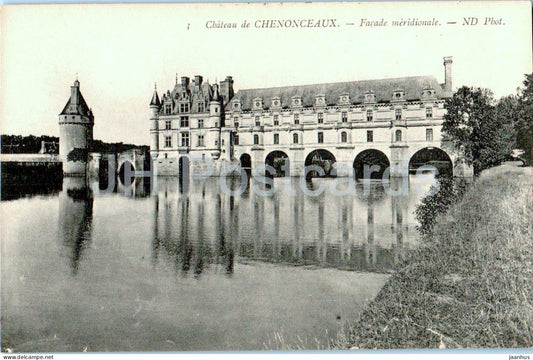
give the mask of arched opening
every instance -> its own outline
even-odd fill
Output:
[[[120,164],[118,176],[119,175],[120,182],[125,185],[129,185],[133,183],[135,179],[134,173],[135,169],[134,165],[128,160],[125,160],[121,165]],[[127,178],[126,179],[126,175],[131,175]]]
[[[326,150],[322,149],[317,149],[308,154],[305,160],[305,168],[312,165],[320,167],[324,170],[324,177],[331,177],[336,176],[336,173],[334,167],[336,160],[335,156],[330,152]],[[317,171],[312,170],[307,172],[307,179],[310,179],[314,177],[321,177]]]
[[[395,133],[395,141],[397,142],[401,142],[402,140],[402,131],[400,130],[396,130]]]
[[[248,154],[245,153],[240,156],[240,165],[243,169],[247,170],[251,170],[252,166],[251,156]]]
[[[434,172],[438,171],[438,174],[448,176],[453,176],[453,164],[451,159],[449,155],[443,150],[439,148],[433,147],[427,147],[417,151],[411,158],[409,162],[409,171],[411,174],[416,173],[418,169],[422,166],[430,166],[434,168],[433,170],[429,169],[424,172]]]
[[[383,179],[383,174],[390,166],[390,162],[386,155],[382,152],[378,150],[373,149],[369,149],[363,151],[358,154],[354,160],[353,165],[354,170],[356,179]]]
[[[341,141],[342,143],[346,143],[347,141],[347,133],[343,131],[342,133],[341,131]]]
[[[267,155],[265,161],[265,165],[271,166],[275,169],[276,173],[273,177],[282,177],[290,175],[290,164],[288,155],[282,151],[273,151]],[[267,173],[267,175],[272,175],[270,174]]]

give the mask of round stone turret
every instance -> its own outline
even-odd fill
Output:
[[[88,154],[90,150],[90,145],[93,139],[94,116],[91,110],[87,105],[80,91],[80,84],[77,79],[71,87],[71,93],[70,98],[62,111],[59,115],[59,128],[60,132],[59,147],[59,154],[63,162],[63,172],[64,176],[85,176],[87,171]]]

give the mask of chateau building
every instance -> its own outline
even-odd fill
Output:
[[[441,145],[441,127],[445,111],[444,102],[452,94],[451,57],[444,57],[444,83],[439,83],[434,76],[421,76],[336,83],[239,90],[235,94],[233,77],[228,76],[218,84],[210,84],[197,74],[192,81],[185,77],[160,97],[155,89],[150,105],[151,156],[156,159],[158,175],[176,175],[180,172],[179,159],[184,156],[190,157],[191,172],[202,172],[202,159],[213,159],[217,173],[229,165],[240,165],[248,169],[267,164],[275,168],[278,176],[288,175],[295,176],[300,175],[305,165],[318,164],[324,168],[326,175],[347,176],[352,168],[360,173],[362,164],[395,165],[395,172],[403,172],[427,160],[456,162],[453,152]],[[280,167],[288,157],[289,169]]]

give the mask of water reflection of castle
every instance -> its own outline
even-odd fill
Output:
[[[269,197],[257,196],[248,190],[239,197],[223,194],[218,189],[218,183],[211,180],[190,183],[189,193],[182,192],[178,181],[171,179],[159,179],[157,196],[154,196],[154,261],[157,262],[162,249],[176,258],[177,266],[184,270],[192,269],[196,272],[199,266],[204,267],[211,263],[221,264],[230,267],[234,258],[293,264],[305,264],[356,270],[370,270],[387,271],[393,269],[396,256],[415,240],[409,196],[388,197],[380,188],[373,189],[370,196],[342,197],[329,197],[325,194],[316,198],[310,198],[299,192],[295,197],[286,196],[281,192]]]
[[[199,275],[207,269],[233,274],[234,261],[257,260],[269,262],[339,268],[353,270],[389,271],[393,269],[398,256],[417,240],[412,211],[418,199],[411,194],[400,196],[388,196],[380,185],[374,185],[369,195],[364,195],[361,188],[356,196],[335,197],[326,192],[316,197],[311,197],[297,191],[295,196],[286,196],[283,188],[289,180],[276,181],[276,186],[282,186],[270,197],[257,196],[249,188],[240,196],[233,196],[220,192],[217,179],[207,179],[190,183],[187,189],[176,178],[158,178],[157,192],[153,197],[153,213],[152,260],[154,266],[163,261],[172,263],[178,273]],[[73,273],[77,273],[85,248],[90,244],[94,200],[92,191],[83,178],[65,178],[60,196],[60,238],[68,252]],[[137,179],[129,196],[133,198],[144,198],[150,195],[147,180]],[[123,189],[119,181],[114,196],[121,196]]]

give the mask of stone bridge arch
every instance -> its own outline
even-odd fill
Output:
[[[281,177],[290,176],[290,159],[289,155],[285,152],[280,150],[276,150],[269,152],[265,158],[264,164],[273,167],[277,173],[273,177]]]
[[[385,152],[374,148],[369,148],[359,152],[355,157],[353,161],[354,174],[356,179],[361,179],[368,177],[371,179],[382,179],[385,171],[389,168],[391,163],[390,159]],[[368,167],[368,169],[365,173],[365,167]]]
[[[321,167],[324,171],[326,177],[336,177],[336,168],[337,158],[333,152],[327,149],[323,148],[319,148],[313,150],[309,152],[305,158],[304,165],[306,167],[313,165]],[[317,172],[312,171],[307,173],[307,178],[319,177]]]

